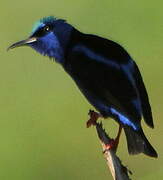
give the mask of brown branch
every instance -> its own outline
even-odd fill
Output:
[[[116,154],[116,151],[112,149],[108,150],[105,149],[107,144],[108,145],[111,141],[112,139],[109,137],[105,131],[102,126],[102,123],[96,123],[96,128],[98,136],[102,145],[103,150],[105,159],[106,159],[107,163],[108,166],[110,170],[114,180],[131,180],[128,174],[132,174],[130,170],[126,169],[128,168],[124,166],[119,158]]]

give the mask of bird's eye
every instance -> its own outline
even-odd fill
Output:
[[[45,26],[44,29],[45,32],[49,32],[50,30],[49,26]]]

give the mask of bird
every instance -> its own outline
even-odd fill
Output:
[[[47,56],[62,66],[65,71],[75,82],[81,92],[91,105],[93,105],[97,112],[93,111],[89,111],[90,119],[87,123],[88,127],[96,123],[97,119],[101,117],[105,119],[110,118],[116,121],[119,125],[119,129],[118,134],[114,141],[114,146],[118,144],[121,131],[123,128],[125,133],[127,142],[128,151],[130,155],[142,153],[148,156],[157,158],[158,154],[147,139],[142,128],[141,121],[143,118],[145,122],[150,128],[154,128],[152,112],[147,91],[144,84],[142,76],[136,63],[125,49],[119,44],[113,41],[96,35],[84,33],[79,30],[65,20],[52,16],[48,16],[41,19],[34,24],[32,31],[27,39],[15,43],[8,47],[8,50],[11,49],[22,46],[27,46],[32,48],[42,55]],[[114,148],[111,144],[109,147]]]

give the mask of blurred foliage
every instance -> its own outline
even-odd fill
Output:
[[[158,161],[142,155],[134,156],[129,156],[127,152],[125,136],[122,136],[118,152],[123,162],[130,167],[134,174],[132,179],[150,180],[163,178],[162,166],[163,162],[163,146],[162,142],[163,126],[161,125],[163,117],[163,100],[162,96],[163,88],[163,59],[163,20],[162,1],[121,0],[105,0],[101,1],[95,0],[65,0],[27,1],[17,0],[13,1],[5,0],[1,0],[0,14],[1,19],[0,52],[0,140],[0,179],[7,180],[33,180],[37,179],[42,180],[60,180],[65,179],[70,180],[75,179],[82,180],[86,179],[103,180],[111,178],[101,152],[101,148],[96,136],[94,128],[86,129],[85,123],[88,118],[87,113],[91,107],[79,91],[72,80],[66,74],[59,65],[38,54],[29,48],[18,48],[7,53],[6,49],[11,43],[26,38],[31,30],[32,24],[40,18],[45,16],[52,15],[66,19],[72,24],[83,32],[92,33],[114,40],[124,46],[136,61],[140,68],[149,94],[154,116],[155,126],[154,130],[149,129],[144,125],[145,132],[153,145],[157,150],[159,154]],[[118,127],[115,122],[107,120],[104,123],[110,133],[115,136]]]

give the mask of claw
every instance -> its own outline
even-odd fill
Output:
[[[116,153],[118,146],[120,137],[122,129],[122,127],[120,124],[119,129],[116,139],[115,137],[115,139],[111,139],[109,143],[110,144],[105,144],[105,150],[102,152],[104,153],[109,150],[114,150]]]
[[[113,150],[116,152],[119,142],[115,139],[111,139],[109,144],[106,144],[105,146],[105,150],[102,152],[105,153],[106,151]]]
[[[92,110],[89,110],[88,116],[89,114],[90,118],[87,122],[86,124],[87,128],[88,128],[93,125],[96,125],[96,121],[97,121],[99,117],[102,117],[101,114],[98,113]]]

